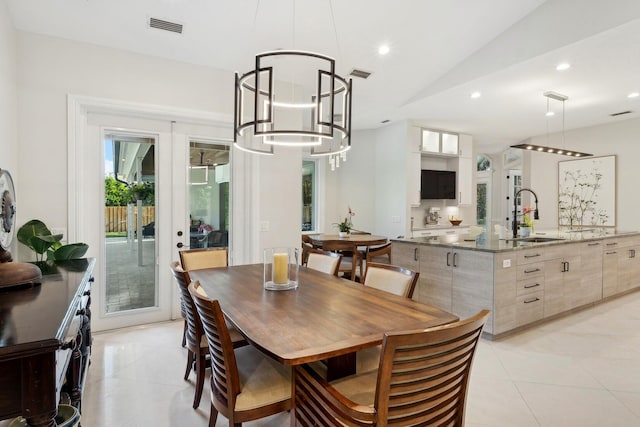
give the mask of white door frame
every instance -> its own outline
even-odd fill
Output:
[[[232,134],[232,116],[199,111],[91,97],[69,94],[68,100],[68,241],[83,241],[91,246],[87,256],[100,257],[101,227],[95,227],[96,218],[91,214],[91,208],[99,205],[103,192],[93,188],[95,180],[95,170],[103,170],[104,166],[101,158],[91,155],[86,143],[89,136],[88,113],[101,113],[164,121],[213,126],[221,131],[220,139],[229,139]],[[231,255],[239,264],[248,259],[253,259],[256,249],[252,243],[258,240],[258,214],[253,197],[248,190],[258,178],[259,162],[252,156],[236,152],[234,160],[239,167],[233,168],[238,172],[232,172],[235,183],[231,193],[244,194],[232,202],[232,212],[242,213],[239,227],[235,241],[241,243],[240,248],[232,251]],[[186,183],[187,161],[182,172],[174,168],[173,183]],[[162,250],[173,250],[183,238],[177,237],[177,230],[172,230],[171,249]],[[175,143],[173,156],[188,156],[188,145],[183,152]],[[174,203],[172,216],[178,215],[177,209],[185,209],[186,199],[181,203]],[[172,300],[177,300],[177,288],[171,283]],[[171,309],[173,318],[179,317],[179,309],[177,305]],[[97,259],[96,269],[102,268],[102,261]],[[171,137],[175,140],[176,134],[172,125]],[[99,271],[94,271],[95,276],[99,280]],[[180,189],[173,188],[174,193]]]

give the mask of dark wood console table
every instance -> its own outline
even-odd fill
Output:
[[[61,391],[68,393],[74,406],[80,409],[85,373],[89,363],[91,339],[90,332],[90,290],[93,280],[92,274],[95,258],[56,262],[49,262],[41,267],[43,271],[42,283],[32,287],[5,289],[0,293],[0,420],[22,415],[31,426],[53,427]]]

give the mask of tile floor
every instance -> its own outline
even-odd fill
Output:
[[[467,404],[466,427],[504,426],[508,427],[531,426],[585,427],[590,426],[640,426],[640,291],[497,341],[481,341],[474,364]],[[198,411],[191,408],[193,393],[193,374],[189,383],[182,380],[187,351],[179,346],[182,328],[181,320],[131,328],[94,335],[93,357],[84,398],[82,422],[84,427],[111,427],[144,426],[165,427],[206,426],[209,413],[208,384]],[[245,424],[249,426],[288,426],[288,414],[282,414],[260,421]],[[227,425],[227,420],[220,415],[217,426]]]

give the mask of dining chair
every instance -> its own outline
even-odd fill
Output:
[[[193,404],[194,409],[198,407],[201,399],[205,376],[205,371],[208,363],[207,361],[208,349],[202,326],[197,312],[187,288],[189,281],[188,273],[181,268],[178,262],[173,262],[170,267],[171,271],[180,291],[181,305],[185,312],[187,327],[185,338],[188,352],[186,368],[184,376],[184,380],[188,380],[192,368],[194,368],[196,375],[195,394]]]
[[[342,257],[342,255],[338,253],[316,249],[307,249],[307,259],[306,266],[315,270],[321,271],[328,274],[338,276]]]
[[[392,264],[391,252],[392,248],[392,242],[389,242],[383,245],[374,247],[367,247],[367,250],[365,252],[365,259],[366,263],[374,262],[378,263],[382,263],[385,256],[388,260],[385,262],[388,264]]]
[[[362,263],[362,258],[356,246],[352,242],[346,241],[328,241],[323,244],[322,249],[328,251],[339,253],[342,255],[342,260],[339,267],[339,273],[343,274],[345,278],[356,281],[357,277],[357,267],[359,270],[359,276],[361,277],[363,272]]]
[[[419,277],[419,273],[402,267],[388,264],[372,263],[367,264],[364,278],[362,282],[365,286],[368,286],[411,299],[413,295]]]
[[[201,319],[208,344],[210,356],[212,360],[210,427],[214,427],[219,412],[229,420],[229,426],[239,426],[244,422],[258,419],[292,409],[291,369],[270,358],[252,346],[245,346],[234,350],[219,302],[202,294],[199,282],[195,281],[189,285],[189,290]]]
[[[379,369],[328,382],[310,365],[299,365],[294,368],[294,406],[291,423],[300,426],[370,425],[381,426],[419,425],[460,427],[464,425],[465,405],[473,358],[482,329],[489,315],[489,310],[484,310],[469,319],[441,326],[418,330],[384,333]]]
[[[181,306],[184,310],[187,323],[187,330],[185,336],[185,341],[188,352],[184,380],[188,380],[192,368],[196,374],[196,391],[193,406],[195,410],[199,405],[203,388],[205,375],[205,371],[209,363],[207,359],[208,353],[207,341],[203,331],[201,321],[188,290],[188,285],[190,281],[189,274],[181,268],[178,262],[173,262],[170,268],[179,289],[180,293]],[[234,327],[230,327],[230,333],[234,347],[240,347],[248,344],[245,338]]]
[[[208,268],[224,267],[228,266],[228,252],[226,247],[218,247],[214,248],[208,248],[188,249],[179,251],[182,268],[186,271],[196,270]]]
[[[309,251],[309,250],[314,249],[314,247],[309,236],[305,235],[302,235],[301,242],[302,251],[301,262],[302,265],[306,265],[308,257]]]

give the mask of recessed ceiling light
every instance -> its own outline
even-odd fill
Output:
[[[556,70],[561,71],[563,71],[568,69],[572,66],[568,63],[561,63],[557,65]]]
[[[627,95],[628,98],[635,98],[639,96],[640,96],[640,93],[636,92],[632,92]]]
[[[482,92],[476,91],[472,93],[471,93],[470,97],[473,99],[476,99],[481,97],[481,93]]]
[[[549,111],[544,114],[548,117],[554,116],[556,114],[552,111]]]
[[[378,50],[378,53],[381,55],[385,55],[389,53],[390,51],[390,47],[387,45],[381,45]]]

